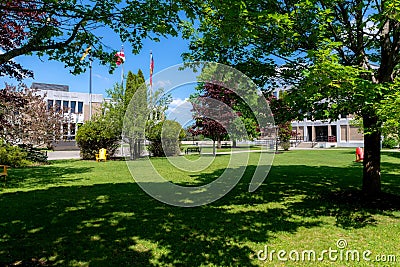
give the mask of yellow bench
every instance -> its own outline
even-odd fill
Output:
[[[3,170],[2,172],[0,172],[0,176],[4,176],[5,178],[5,182],[7,181],[7,177],[8,175],[7,170],[9,166],[5,165],[0,165],[0,171],[1,171],[1,167]]]
[[[102,160],[106,161],[106,159],[108,155],[106,152],[107,152],[106,149],[102,148],[103,149],[100,149],[98,154],[96,154],[96,161],[98,162]]]

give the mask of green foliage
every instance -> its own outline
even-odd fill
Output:
[[[116,130],[122,137],[123,141],[129,144],[130,148],[130,158],[133,160],[139,158],[143,149],[143,143],[145,136],[145,129],[158,122],[164,119],[165,112],[171,100],[170,94],[165,95],[162,89],[158,89],[150,95],[149,89],[145,83],[143,72],[139,69],[136,75],[129,70],[124,88],[121,84],[117,84],[111,89],[107,90],[107,94],[111,97],[111,102],[103,104],[103,113],[107,114],[106,118],[110,124],[115,125]]]
[[[14,146],[6,144],[0,144],[0,164],[2,165],[6,165],[14,167],[18,167],[27,166],[32,164],[32,162],[27,159],[28,153],[21,148],[17,147],[19,146]]]
[[[47,159],[48,157],[43,152],[36,148],[35,148],[31,145],[22,145],[24,144],[20,145],[19,146],[23,151],[27,153],[26,159],[31,162],[42,163],[47,163]]]
[[[280,142],[288,142],[292,136],[292,126],[290,121],[287,122],[279,125],[278,124],[279,130],[278,134]]]
[[[381,132],[381,126],[385,124],[385,116],[379,117],[379,110],[382,100],[396,92],[390,88],[399,74],[400,58],[398,54],[400,49],[399,12],[399,1],[317,1],[302,0],[298,1],[245,1],[235,1],[227,3],[208,1],[203,5],[204,16],[191,25],[185,25],[186,29],[185,33],[191,33],[190,53],[184,55],[187,61],[196,61],[205,60],[226,63],[237,68],[250,77],[262,88],[268,91],[276,87],[288,89],[290,98],[298,118],[322,119],[337,120],[341,114],[356,114],[363,119],[364,145],[366,156],[364,161],[363,182],[364,193],[372,197],[380,193],[380,171],[379,143]],[[392,121],[397,131],[396,116]]]
[[[152,155],[157,157],[168,156],[174,156],[179,155],[180,151],[180,141],[186,136],[185,132],[182,127],[178,122],[169,120],[165,120],[158,123],[149,128],[149,129],[146,133],[146,137],[151,143],[148,148]]]
[[[143,45],[142,40],[149,39],[158,42],[160,37],[177,36],[181,20],[182,10],[187,18],[194,17],[193,5],[179,2],[153,1],[124,1],[118,0],[96,1],[85,1],[67,0],[59,1],[39,0],[35,1],[16,0],[12,1],[0,1],[0,9],[2,13],[2,25],[9,25],[3,33],[4,37],[0,42],[0,50],[4,51],[0,56],[0,73],[22,80],[24,76],[19,73],[24,68],[10,59],[18,56],[34,54],[41,57],[46,55],[49,59],[63,62],[67,68],[70,68],[72,73],[77,74],[84,72],[89,65],[89,60],[80,60],[86,48],[91,47],[91,57],[101,64],[110,66],[110,72],[116,68],[114,55],[117,51],[110,48],[111,44],[105,42],[101,32],[93,29],[102,29],[113,34],[112,39],[118,39],[121,43],[130,42],[133,54],[138,54]]]
[[[386,136],[382,142],[382,146],[383,148],[387,148],[391,149],[396,148],[399,144],[399,139],[394,137],[395,136],[388,136],[387,138]]]
[[[383,135],[386,136],[393,134],[397,135],[400,134],[400,79],[396,78],[393,83],[388,85],[389,89],[392,93],[385,95],[383,99],[380,103],[378,110],[378,114],[381,120],[383,121],[382,130]]]
[[[400,229],[399,224],[399,199],[396,195],[400,186],[399,154],[395,152],[382,154],[385,196],[382,202],[368,205],[355,189],[361,183],[357,176],[362,170],[361,164],[354,164],[354,149],[344,150],[299,150],[276,155],[268,178],[256,193],[249,194],[248,187],[260,158],[259,153],[249,153],[249,159],[240,167],[246,169],[240,183],[228,194],[213,204],[195,208],[179,208],[167,205],[150,197],[133,180],[124,161],[115,161],[103,164],[87,161],[66,160],[57,161],[50,165],[32,168],[10,169],[10,181],[0,191],[0,236],[0,261],[2,265],[43,266],[92,266],[125,266],[129,265],[142,266],[210,266],[286,266],[307,267],[311,265],[307,260],[280,262],[274,252],[273,261],[259,261],[256,254],[267,244],[269,250],[302,251],[311,249],[320,252],[331,247],[335,250],[337,239],[342,238],[348,241],[348,246],[333,255],[338,255],[342,250],[344,260],[347,251],[368,249],[375,253],[369,257],[372,261],[376,252],[382,255],[398,254]],[[206,170],[190,172],[175,168],[166,158],[152,158],[152,163],[169,182],[184,186],[198,186],[213,182],[227,168],[232,157],[228,155],[218,155]],[[395,266],[398,262],[374,263],[355,260],[343,261],[330,261],[326,252],[325,260],[312,265],[337,267],[342,266]],[[190,159],[194,164],[199,155],[191,155]],[[137,172],[142,170],[139,162]]]
[[[123,98],[125,111],[126,110],[130,102],[140,86],[145,86],[145,79],[142,71],[139,69],[137,74],[136,75],[129,71],[127,76],[125,90]]]
[[[111,102],[103,104],[104,113],[107,113],[107,119],[115,125],[116,129],[124,138],[125,142],[129,143],[131,158],[134,159],[140,156],[142,148],[140,143],[143,139],[144,134],[142,133],[148,116],[147,105],[147,89],[142,71],[140,69],[137,75],[129,71],[126,79],[125,88],[119,84],[114,85],[113,89],[107,90],[107,94],[111,97]]]
[[[143,150],[144,131],[149,116],[148,101],[148,89],[144,82],[144,78],[140,69],[137,75],[129,74],[126,84],[125,96],[124,117],[122,117],[123,123],[122,135],[124,142],[129,143],[130,149],[130,158],[133,160],[139,158]]]
[[[288,151],[290,147],[290,142],[288,141],[284,141],[286,142],[281,142],[280,145],[285,151]]]
[[[103,148],[107,149],[107,153],[112,156],[119,144],[120,138],[120,130],[111,123],[112,118],[106,114],[107,115],[98,116],[87,122],[80,127],[77,132],[76,137],[77,144],[80,148],[81,152],[81,157],[84,159],[95,159],[95,154],[98,153],[99,149]]]
[[[315,63],[303,72],[304,77],[296,88],[288,94],[292,107],[296,110],[303,110],[308,113],[299,114],[299,118],[306,117],[314,119],[326,119],[335,120],[339,118],[341,114],[355,114],[361,117],[364,114],[377,109],[381,95],[385,91],[383,86],[375,83],[370,79],[372,72],[356,66],[346,66],[340,63],[340,60],[330,47],[318,51],[314,51],[309,53],[311,59]]]

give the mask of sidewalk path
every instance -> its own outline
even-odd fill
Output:
[[[80,151],[49,151],[48,153],[47,151],[48,160],[52,160],[69,159],[80,159]]]

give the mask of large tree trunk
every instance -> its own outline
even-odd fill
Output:
[[[129,142],[129,148],[130,160],[134,160],[134,149],[133,140],[130,139]]]
[[[238,140],[234,139],[232,141],[232,148],[237,148],[237,141]]]
[[[138,141],[139,140],[135,139],[134,144],[134,159],[137,159],[138,157]]]
[[[217,144],[218,149],[221,149],[222,146],[221,141],[221,137],[219,136],[218,135]]]
[[[137,139],[131,139],[129,140],[130,154],[130,160],[136,160],[138,158],[137,155]]]
[[[381,190],[380,162],[380,144],[381,134],[379,129],[377,125],[378,120],[377,120],[376,116],[371,117],[369,116],[363,116],[363,122],[365,131],[364,136],[364,149],[363,172],[363,183],[362,190],[365,197],[371,198],[375,198],[380,194]]]

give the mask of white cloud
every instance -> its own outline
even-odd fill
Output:
[[[368,21],[365,26],[364,28],[364,32],[365,32],[369,34],[377,34],[378,32],[378,28],[377,24],[376,24],[372,21]]]
[[[173,99],[173,100],[170,104],[170,109],[173,108],[180,107],[178,106],[185,105],[185,103],[189,104],[190,106],[192,105],[188,102],[188,98],[183,99],[179,98],[175,98],[177,99]]]
[[[178,122],[183,126],[190,124],[190,123],[193,119],[192,112],[191,113],[192,108],[192,104],[188,101],[188,98],[183,99],[179,98],[175,98],[177,99],[173,99],[173,100],[169,106],[168,110],[166,112],[168,120],[169,119],[174,120]]]
[[[159,80],[161,81],[157,81],[155,84],[156,87],[159,87],[164,88],[172,84],[170,80]]]

